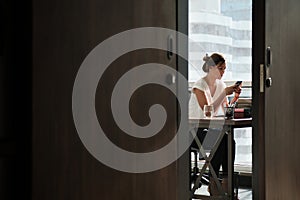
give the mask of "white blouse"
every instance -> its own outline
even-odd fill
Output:
[[[204,116],[203,110],[201,108],[199,104],[196,96],[193,92],[193,89],[196,88],[204,92],[205,95],[207,99],[209,105],[213,103],[224,91],[226,87],[225,83],[222,81],[218,79],[216,81],[216,90],[214,95],[212,96],[208,85],[203,76],[201,79],[194,83],[193,88],[192,86],[191,96],[189,102],[189,117],[192,118],[203,118]],[[224,110],[222,109],[221,105],[220,105],[215,108],[214,109],[214,115],[222,115],[224,114]],[[227,97],[224,97],[224,101],[225,99]]]

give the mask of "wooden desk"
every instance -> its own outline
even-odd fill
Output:
[[[191,196],[193,198],[203,198],[203,196],[194,194],[199,185],[202,176],[207,167],[211,169],[210,162],[222,139],[225,134],[228,134],[228,194],[223,193],[223,195],[219,198],[226,199],[233,199],[233,168],[234,164],[232,156],[232,145],[234,128],[252,127],[252,118],[228,119],[225,120],[224,117],[216,117],[214,118],[203,118],[199,119],[191,118],[189,120],[190,131],[193,135],[199,147],[201,153],[204,157],[205,161],[206,161],[202,168],[199,176],[195,182],[193,189],[192,187]],[[197,128],[216,128],[222,130],[222,131],[214,147],[211,151],[209,156],[207,158],[200,142],[196,136],[196,132],[194,130]],[[214,179],[217,180],[217,176],[213,170],[210,170]],[[222,191],[220,182],[216,181],[218,189]]]

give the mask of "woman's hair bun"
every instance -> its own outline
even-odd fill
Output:
[[[207,53],[203,58],[203,61],[207,62],[208,60],[209,62],[210,57],[210,55],[209,57]]]
[[[203,58],[204,63],[202,67],[202,70],[207,73],[209,70],[209,64],[208,64],[210,59],[210,55],[209,57],[207,53]]]

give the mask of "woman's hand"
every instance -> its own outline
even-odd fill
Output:
[[[237,86],[235,85],[231,85],[233,86],[226,87],[225,90],[226,96],[229,95],[233,94],[233,92],[235,92]]]
[[[230,104],[234,104],[238,99],[241,92],[241,86],[235,85],[234,90],[235,94],[233,99],[231,100]]]
[[[234,91],[236,94],[240,94],[241,92],[241,87],[236,85],[235,84]]]
[[[229,95],[233,94],[234,91],[235,93],[236,94],[240,94],[241,92],[241,87],[237,85],[231,85],[233,86],[226,87],[225,90],[226,96]]]

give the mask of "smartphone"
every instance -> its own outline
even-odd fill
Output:
[[[238,81],[234,84],[237,86],[241,85],[242,81]]]

